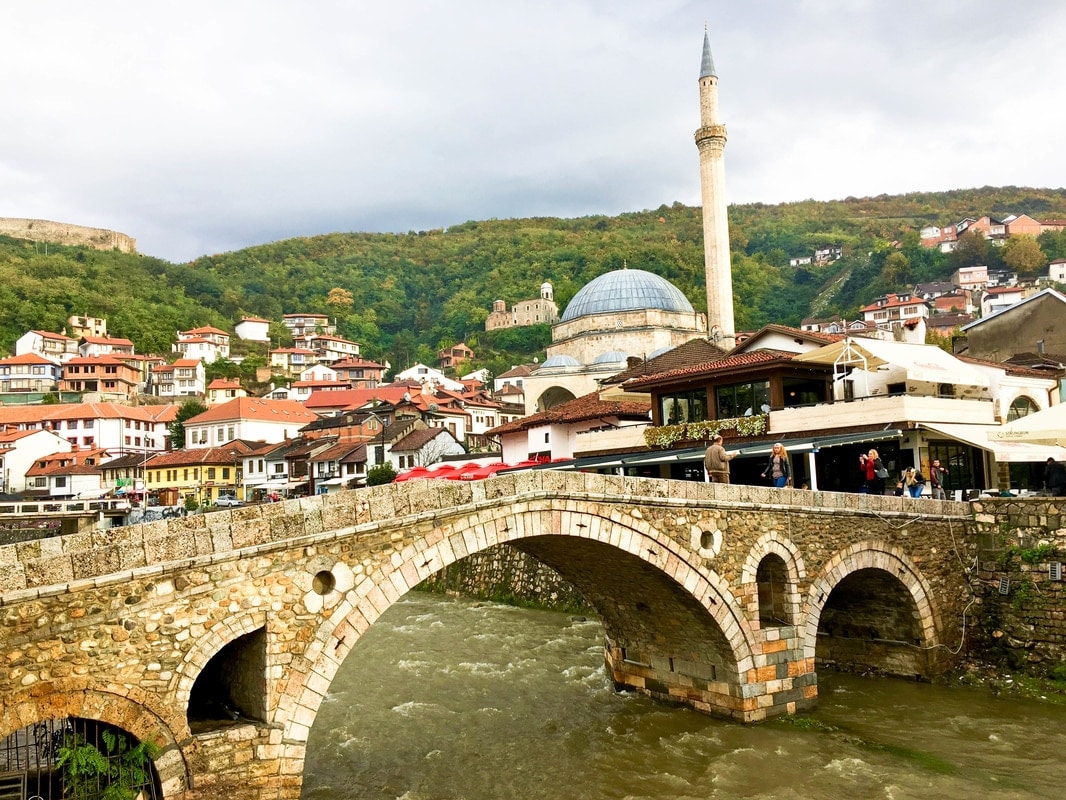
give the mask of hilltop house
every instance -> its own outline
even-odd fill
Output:
[[[35,353],[28,353],[0,359],[0,394],[13,393],[34,393],[43,394],[53,392],[57,389],[63,371],[58,363]]]
[[[172,352],[180,354],[181,358],[202,360],[207,363],[211,363],[221,358],[229,358],[230,352],[230,335],[224,331],[210,326],[206,326],[185,331],[177,331],[177,342],[172,345]]]
[[[179,359],[171,364],[164,364],[152,368],[149,383],[149,393],[155,396],[176,398],[181,397],[198,397],[203,395],[205,390],[205,370],[203,362],[198,359]]]
[[[277,443],[296,436],[300,428],[316,419],[316,415],[296,402],[288,400],[273,400],[262,398],[239,397],[214,407],[185,421],[186,447],[197,449],[221,446],[236,439]]]
[[[15,343],[15,355],[21,355],[33,353],[56,362],[64,362],[78,355],[78,341],[63,334],[37,330],[31,330],[21,336]]]

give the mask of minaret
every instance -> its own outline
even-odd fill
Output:
[[[724,153],[727,135],[725,126],[719,122],[718,111],[717,77],[712,59],[708,35],[705,29],[699,85],[700,103],[700,127],[695,133],[695,140],[699,151],[702,200],[706,290],[709,336],[727,350],[735,345],[735,336],[730,251],[725,184]]]

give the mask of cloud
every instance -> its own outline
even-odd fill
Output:
[[[1046,0],[1012,16],[987,0],[967,4],[903,2],[608,2],[604,0],[373,4],[342,2],[102,2],[25,2],[6,9],[0,137],[0,214],[100,226],[134,235],[143,253],[178,261],[282,238],[338,231],[407,231],[494,217],[605,214],[699,200],[698,161],[692,135],[698,124],[697,77],[705,22],[719,75],[722,117],[728,128],[727,186],[731,202],[772,202],[1000,184],[1061,185],[1065,157],[1057,145],[1066,112],[1046,88],[1056,69],[1056,32],[1066,29],[1066,6]]]

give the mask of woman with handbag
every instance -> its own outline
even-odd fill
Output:
[[[764,479],[768,479],[773,487],[782,488],[791,485],[792,473],[787,451],[781,443],[774,443],[767,465],[761,474]]]
[[[883,495],[885,486],[884,482],[888,475],[888,471],[881,460],[876,449],[871,448],[867,454],[861,454],[859,458],[860,462],[860,469],[863,479],[863,484],[867,493]]]

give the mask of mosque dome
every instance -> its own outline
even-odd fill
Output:
[[[622,351],[609,351],[596,356],[593,363],[595,364],[616,363],[622,363],[626,362],[628,358],[628,354]]]
[[[567,306],[560,319],[564,322],[591,315],[651,309],[675,312],[694,313],[692,305],[680,290],[664,278],[649,272],[637,269],[620,269],[598,276],[579,290]]]
[[[568,355],[561,354],[552,356],[544,361],[540,368],[567,367],[580,366],[580,362],[576,359]]]

